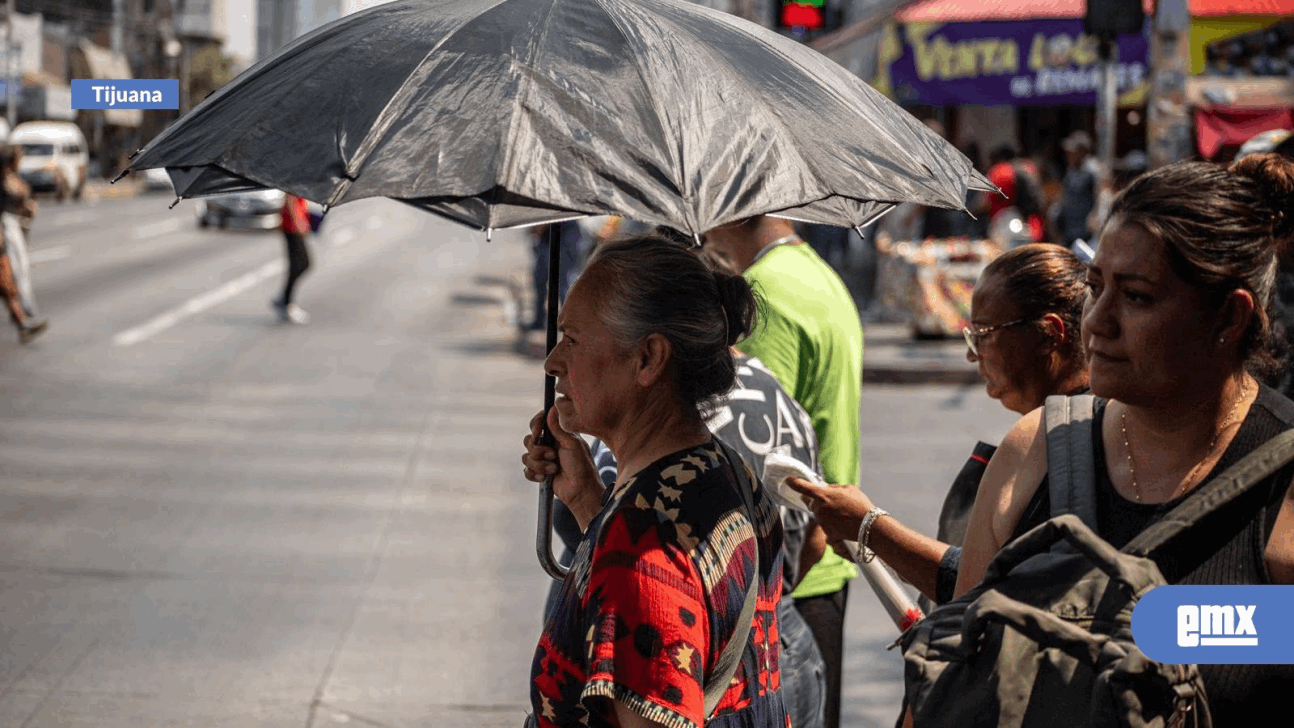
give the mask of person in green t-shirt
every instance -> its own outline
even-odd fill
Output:
[[[789,221],[764,215],[707,232],[705,242],[730,258],[751,284],[761,299],[759,322],[754,332],[737,346],[746,354],[758,358],[810,415],[820,446],[820,464],[829,483],[858,483],[860,474],[859,423],[863,345],[863,332],[857,308],[841,277],[796,235]],[[838,728],[843,654],[843,625],[848,582],[858,574],[856,566],[826,547],[825,535],[816,526],[805,548],[813,564],[792,594],[799,610],[812,629],[827,666],[826,728]]]

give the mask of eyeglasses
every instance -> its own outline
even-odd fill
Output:
[[[978,356],[978,344],[987,335],[995,331],[1023,324],[1029,323],[1033,320],[1029,318],[1024,318],[1000,324],[983,328],[963,327],[963,334],[967,345],[973,355]]]

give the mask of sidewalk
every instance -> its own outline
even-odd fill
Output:
[[[871,323],[864,325],[864,361],[863,380],[867,383],[902,384],[976,384],[981,381],[976,366],[966,359],[967,347],[962,337],[935,340],[915,340],[908,325]]]

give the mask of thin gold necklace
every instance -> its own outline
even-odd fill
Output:
[[[1174,500],[1183,489],[1192,482],[1195,476],[1200,469],[1211,457],[1223,433],[1229,428],[1236,423],[1235,416],[1240,406],[1248,397],[1249,390],[1246,382],[1243,386],[1240,395],[1227,417],[1215,433],[1204,457],[1195,465],[1182,482],[1169,497],[1168,501]],[[1132,482],[1134,499],[1138,504],[1142,503],[1140,488],[1136,478],[1135,465],[1127,430],[1126,405],[1121,414],[1121,427],[1124,440],[1126,457]]]

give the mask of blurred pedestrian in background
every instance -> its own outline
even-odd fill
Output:
[[[586,252],[584,233],[578,221],[574,220],[530,227],[533,247],[533,306],[532,317],[525,328],[532,330],[544,329],[547,325],[547,288],[549,268],[549,231],[555,226],[558,234],[559,302],[565,300],[567,293],[580,271],[582,255]]]
[[[1097,160],[1091,155],[1092,143],[1090,135],[1083,131],[1075,131],[1062,141],[1062,148],[1065,152],[1067,167],[1061,183],[1061,198],[1059,202],[1056,226],[1060,237],[1058,242],[1068,247],[1080,240],[1090,243],[1093,239],[1089,227],[1089,217],[1096,205],[1099,187],[1104,175]]]
[[[44,322],[30,326],[22,307],[18,291],[14,279],[12,265],[7,251],[0,251],[4,255],[0,255],[0,296],[3,300],[12,322],[18,330],[20,343],[26,344],[45,328]],[[3,239],[0,237],[0,247],[4,247]]]
[[[988,194],[983,197],[979,209],[973,212],[987,214],[990,229],[1000,225],[1012,209],[1019,217],[1021,229],[1010,228],[1012,242],[1040,242],[1045,240],[1043,213],[1043,197],[1039,171],[1032,161],[1021,157],[1013,144],[1008,143],[999,146],[990,153],[988,179],[1001,190],[1002,195]]]
[[[294,303],[295,288],[299,279],[310,267],[311,262],[305,236],[310,235],[311,229],[308,205],[306,200],[291,194],[285,194],[284,204],[281,213],[281,228],[285,238],[288,267],[284,288],[280,296],[271,302],[278,315],[280,321],[285,323],[304,324],[309,323],[309,316],[301,307]]]
[[[39,207],[32,197],[30,187],[18,172],[23,153],[21,147],[5,144],[0,150],[0,173],[3,177],[0,186],[3,233],[14,282],[30,332],[28,340],[46,328],[48,322],[40,318],[35,298],[26,243],[26,234]]]
[[[767,216],[759,216],[706,232],[705,241],[731,260],[762,297],[761,320],[753,333],[737,345],[745,353],[759,359],[809,415],[818,438],[822,469],[828,482],[857,482],[860,467],[859,422],[862,368],[863,332],[858,311],[841,277],[796,235],[790,221]],[[854,565],[826,547],[825,535],[817,525],[810,532],[805,546],[811,566],[793,592],[798,610],[812,629],[827,669],[827,696],[823,725],[832,728],[839,726],[841,678],[843,663],[843,627],[849,581],[859,573]]]

